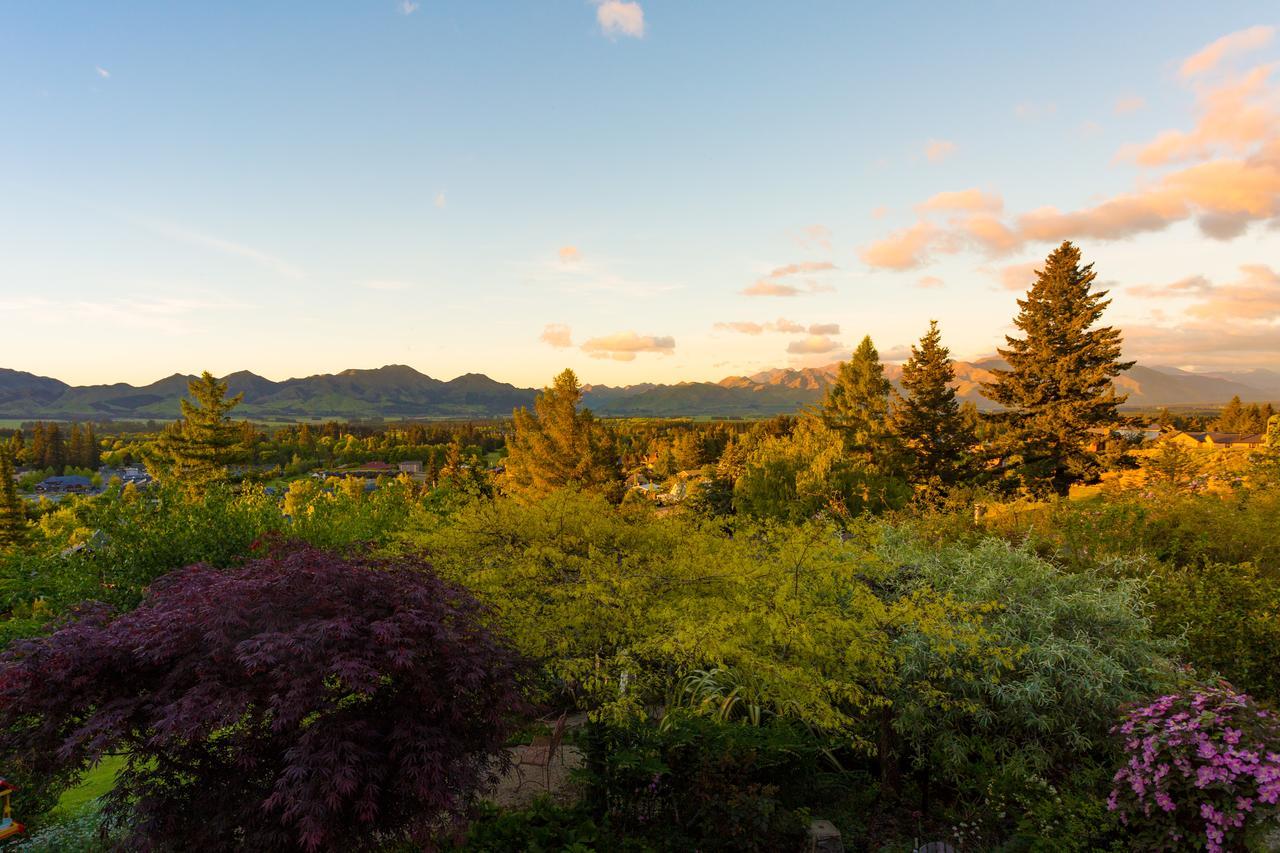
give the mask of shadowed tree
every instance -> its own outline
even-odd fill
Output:
[[[1127,398],[1115,395],[1112,380],[1134,363],[1120,361],[1122,338],[1117,328],[1096,325],[1109,304],[1105,291],[1092,291],[1096,275],[1091,264],[1081,265],[1081,252],[1068,240],[1051,253],[1025,298],[1018,300],[1020,311],[1014,322],[1024,337],[1005,336],[1009,347],[998,350],[1010,367],[993,370],[994,380],[983,385],[983,394],[1006,407],[1011,427],[1002,445],[1008,468],[1016,472],[1025,488],[1034,494],[1054,493],[1065,497],[1074,482],[1095,480],[1101,468],[1097,453],[1087,447],[1088,429],[1112,425],[1117,418],[1117,406]]]
[[[14,477],[14,468],[11,457],[5,448],[0,447],[0,548],[20,544],[25,540],[27,532],[27,518],[22,498],[18,493]]]
[[[953,387],[954,371],[948,349],[942,345],[936,321],[931,321],[929,331],[912,349],[910,358],[904,363],[900,382],[906,394],[895,393],[891,406],[890,423],[902,448],[903,467],[907,478],[921,500],[932,501],[942,498],[951,487],[973,476],[975,469],[972,452],[976,439],[969,422],[961,410]]]

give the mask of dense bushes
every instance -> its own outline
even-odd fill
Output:
[[[469,593],[437,579],[421,564],[350,561],[305,548],[290,548],[225,572],[198,564],[156,580],[138,609],[114,618],[104,605],[87,605],[50,637],[15,641],[0,661],[0,749],[6,767],[17,766],[42,779],[63,779],[111,752],[128,758],[107,805],[107,814],[128,824],[130,846],[190,849],[316,850],[346,847],[376,831],[391,839],[401,832],[426,839],[446,817],[461,816],[474,792],[490,778],[513,715],[523,707],[517,688],[520,662],[484,625],[487,617]]]

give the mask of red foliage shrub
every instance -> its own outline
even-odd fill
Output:
[[[87,605],[51,636],[15,642],[0,659],[0,756],[37,776],[62,776],[112,751],[127,755],[127,766],[107,801],[107,815],[129,826],[129,849],[347,849],[394,837],[426,838],[462,813],[472,795],[499,768],[512,719],[523,707],[518,687],[522,665],[514,652],[486,628],[484,610],[467,591],[442,581],[418,562],[354,560],[298,546],[228,571],[193,565],[157,579],[138,609],[114,618],[103,605]]]

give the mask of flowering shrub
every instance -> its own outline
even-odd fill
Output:
[[[1280,723],[1273,712],[1260,708],[1246,695],[1237,693],[1225,682],[1218,686],[1206,687],[1188,695],[1165,695],[1148,705],[1134,709],[1114,731],[1122,737],[1127,762],[1116,774],[1108,804],[1135,833],[1137,841],[1154,850],[1197,848],[1219,851],[1241,845],[1247,829],[1264,824],[1280,812]]]

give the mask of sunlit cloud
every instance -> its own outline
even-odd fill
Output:
[[[643,38],[646,26],[643,9],[638,2],[628,2],[624,0],[595,0],[597,6],[596,17],[602,32],[609,37],[621,35],[636,38]]]
[[[61,327],[69,322],[88,324],[108,324],[115,328],[132,329],[170,336],[189,335],[200,330],[190,320],[205,319],[210,312],[241,311],[252,307],[243,303],[221,299],[166,297],[132,297],[105,299],[49,299],[41,297],[24,297],[16,299],[0,299],[0,314],[29,326]]]
[[[780,281],[795,276],[828,272],[837,269],[836,265],[828,261],[804,261],[778,267],[771,270],[763,277],[740,292],[745,296],[758,296],[792,297],[797,295],[831,291],[834,287],[811,280],[806,280],[798,284]]]
[[[925,147],[925,156],[931,162],[939,162],[953,155],[957,149],[956,143],[946,140],[930,140]]]
[[[632,331],[626,331],[607,336],[589,339],[579,348],[593,358],[621,361],[633,361],[638,353],[657,353],[665,356],[673,354],[675,345],[674,337],[668,336],[640,335]]]
[[[443,191],[438,191],[434,198],[434,206],[439,209],[443,209],[446,207],[447,203],[446,193]]]
[[[105,79],[110,78],[111,74],[108,70],[100,66],[95,66],[95,73],[101,78]]]
[[[828,335],[839,334],[841,326],[837,323],[816,323],[810,325],[807,330],[809,334],[814,336],[821,335]]]
[[[1003,199],[998,194],[988,193],[976,188],[963,190],[939,192],[915,207],[919,212],[950,211],[973,212],[997,212],[1003,209]]]
[[[567,245],[561,247],[558,251],[558,257],[561,264],[572,264],[581,261],[581,251],[575,246]]]
[[[1038,271],[1043,265],[1043,261],[1030,261],[1004,266],[998,270],[998,278],[1003,289],[1016,291],[1027,290],[1036,280]]]
[[[803,324],[784,318],[762,323],[746,321],[728,322],[718,322],[712,327],[718,331],[727,331],[756,336],[767,332],[791,334],[803,333],[807,330]],[[838,333],[839,327],[835,324],[812,324],[807,328],[811,334],[828,333]]]
[[[807,248],[817,247],[829,252],[832,248],[832,231],[823,224],[812,224],[802,229],[800,237],[798,241],[802,247]]]
[[[567,348],[572,346],[571,329],[569,325],[558,323],[552,323],[545,326],[541,334],[539,340],[556,348]]]
[[[1225,58],[1257,50],[1269,44],[1275,34],[1275,28],[1270,26],[1254,26],[1219,38],[1185,60],[1179,70],[1184,79],[1201,75],[1213,70]]]
[[[789,343],[786,350],[788,354],[797,355],[809,355],[830,353],[841,348],[841,343],[822,334],[814,334]]]
[[[1188,160],[1197,161],[1179,169],[1139,180],[1134,189],[1105,197],[1087,207],[1064,211],[1048,205],[1006,218],[996,203],[1000,196],[969,190],[937,194],[916,206],[921,219],[862,248],[860,258],[871,267],[903,271],[929,264],[936,255],[975,250],[997,258],[1023,249],[1027,244],[1086,239],[1115,241],[1164,230],[1179,222],[1193,221],[1205,236],[1219,240],[1235,239],[1256,222],[1280,222],[1280,90],[1271,80],[1275,66],[1265,65],[1196,89],[1198,119],[1190,130],[1166,130],[1145,144],[1122,147],[1119,156],[1148,167]]]
[[[420,8],[420,4],[411,0],[402,0],[397,5],[398,11],[403,15],[407,16],[412,14]]]
[[[923,289],[934,289],[943,287],[944,283],[942,279],[936,276],[923,276],[916,281],[916,286]]]

